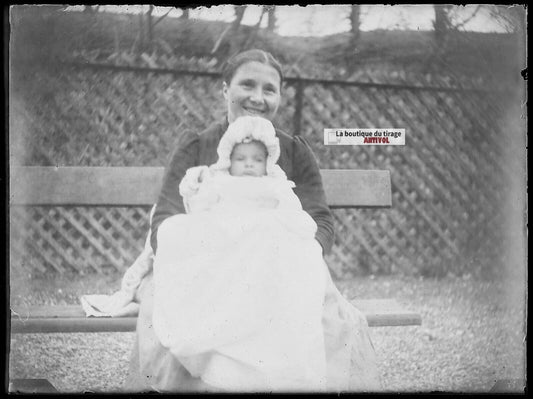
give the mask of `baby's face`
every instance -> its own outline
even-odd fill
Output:
[[[248,143],[241,143],[234,146],[230,160],[231,160],[230,173],[233,176],[253,176],[257,177],[266,175],[266,167],[267,151],[263,143],[253,141]]]

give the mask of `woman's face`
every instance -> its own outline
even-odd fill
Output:
[[[277,110],[281,99],[280,92],[281,79],[276,69],[269,65],[254,61],[252,61],[242,65],[238,68],[229,84],[225,82],[223,84],[223,94],[227,103],[228,115],[228,122],[231,123],[237,118],[241,116],[250,115],[260,116],[271,121]]]

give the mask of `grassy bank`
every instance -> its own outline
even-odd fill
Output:
[[[525,341],[524,284],[516,281],[476,281],[472,279],[429,279],[386,277],[372,278],[368,277],[336,283],[347,298],[395,298],[409,308],[422,314],[423,326],[372,328],[371,333],[377,353],[384,387],[390,391],[437,391],[486,392],[501,378],[523,378],[525,370]],[[116,391],[122,388],[134,339],[134,333],[104,333],[100,334],[43,334],[13,335],[11,339],[10,378],[47,378],[59,391]],[[11,281],[11,299],[13,304],[58,304],[77,303],[79,295],[89,293],[110,293],[118,289],[120,276],[71,278],[42,280],[33,280],[19,276]]]

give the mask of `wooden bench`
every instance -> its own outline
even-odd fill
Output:
[[[164,171],[162,167],[13,167],[10,172],[10,206],[150,206],[156,201]],[[87,318],[80,305],[69,306],[43,306],[17,307],[11,309],[11,333],[124,332],[135,331],[136,317],[110,318]],[[392,207],[390,171],[370,170],[321,170],[323,181],[329,206],[334,209],[341,208]],[[405,309],[393,299],[364,299],[351,302],[365,314],[370,326],[398,326],[421,325],[421,319],[419,314]]]

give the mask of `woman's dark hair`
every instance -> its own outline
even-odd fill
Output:
[[[273,67],[278,73],[280,77],[280,88],[283,82],[283,75],[281,65],[272,55],[272,54],[266,51],[258,49],[250,49],[230,57],[226,62],[222,70],[223,81],[229,85],[234,75],[240,66],[249,62],[258,62]]]

